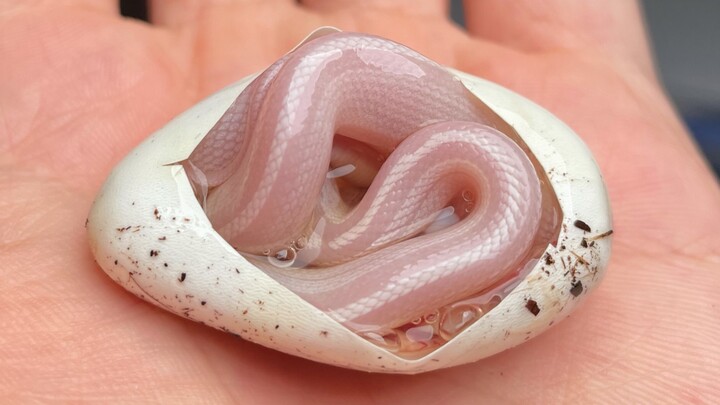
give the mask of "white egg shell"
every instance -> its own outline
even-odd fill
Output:
[[[544,257],[520,284],[495,308],[446,344],[423,358],[410,360],[395,355],[365,340],[302,299],[249,263],[215,232],[194,195],[184,169],[175,163],[186,159],[232,102],[254,77],[248,77],[216,93],[180,115],[139,145],[113,170],[97,196],[89,216],[87,227],[92,250],[98,263],[111,278],[138,297],[178,315],[290,354],[325,363],[366,371],[413,374],[473,362],[515,346],[540,333],[569,314],[599,282],[608,263],[610,252],[611,215],[605,187],[599,170],[586,146],[564,123],[536,104],[496,84],[455,70],[451,70],[475,94],[512,126],[531,149],[547,174],[563,212],[563,221],[557,246],[549,246]]]

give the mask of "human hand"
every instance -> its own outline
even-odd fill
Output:
[[[440,403],[596,401],[606,403],[623,397],[651,403],[718,400],[720,392],[715,382],[720,356],[714,337],[720,333],[720,235],[720,190],[656,82],[636,3],[629,1],[596,2],[467,0],[468,34],[448,22],[443,1],[379,0],[367,2],[316,0],[299,5],[290,0],[152,0],[152,25],[120,18],[113,0],[0,1],[0,240],[0,397],[11,402],[52,400],[279,403],[329,402],[362,403],[436,402]],[[83,224],[94,195],[112,167],[139,141],[204,96],[272,62],[320,24],[376,34],[401,42],[440,62],[502,84],[538,102],[569,124],[591,147],[604,174],[615,213],[614,253],[606,280],[570,319],[519,347],[474,364],[412,377],[366,374],[322,365],[274,352],[164,312],[125,292],[102,273],[90,255]]]

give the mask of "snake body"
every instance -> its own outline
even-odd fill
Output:
[[[304,299],[337,318],[360,329],[399,326],[417,316],[491,286],[516,271],[534,242],[541,216],[541,187],[532,163],[518,145],[497,129],[481,104],[451,73],[419,54],[390,40],[352,33],[339,33],[316,38],[276,62],[252,82],[210,131],[188,160],[204,175],[209,191],[204,209],[216,230],[239,251],[257,256],[280,249],[298,249],[298,262],[311,268],[280,268],[259,260],[263,269]],[[346,162],[350,158],[356,159],[357,177],[340,185],[327,177],[328,169]],[[435,232],[425,232],[449,213],[460,221]],[[344,191],[362,190],[361,196],[349,203]]]

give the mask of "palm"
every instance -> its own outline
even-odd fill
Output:
[[[0,253],[2,258],[0,392],[13,398],[117,398],[236,400],[274,403],[289,397],[295,402],[348,399],[360,402],[414,401],[431,398],[438,402],[472,402],[478,398],[547,400],[594,395],[601,401],[614,394],[669,395],[674,398],[714,396],[712,368],[720,362],[720,353],[711,340],[718,332],[718,272],[720,240],[712,231],[720,226],[720,214],[707,209],[720,206],[720,193],[654,81],[647,56],[611,46],[586,51],[543,49],[522,36],[509,48],[501,32],[491,39],[470,38],[437,15],[418,13],[393,18],[376,11],[315,14],[286,2],[206,7],[198,14],[162,1],[155,10],[162,27],[121,20],[109,11],[75,7],[35,8],[0,6],[1,87],[0,170]],[[110,169],[137,142],[203,96],[270,63],[315,27],[323,24],[336,24],[397,39],[440,61],[504,84],[544,105],[569,123],[591,145],[605,175],[615,210],[616,242],[610,274],[595,295],[568,321],[523,346],[476,364],[412,378],[359,374],[279,354],[155,309],[123,291],[101,273],[89,253],[82,225],[94,195]]]

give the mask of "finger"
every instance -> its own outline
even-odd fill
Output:
[[[181,26],[197,19],[203,8],[211,4],[211,2],[202,2],[195,0],[150,0],[148,3],[148,14],[149,20],[152,24],[171,27]]]
[[[204,12],[214,7],[232,5],[240,5],[247,2],[249,7],[260,6],[264,7],[276,3],[294,3],[296,0],[268,0],[261,3],[250,0],[149,0],[148,8],[149,10],[149,19],[151,23],[172,28],[184,26],[190,23],[197,22]]]
[[[119,2],[116,0],[55,0],[35,1],[31,2],[22,0],[16,0],[12,1],[0,1],[0,14],[21,11],[31,9],[43,9],[74,8],[84,10],[89,10],[98,11],[109,14],[119,14]]]
[[[468,31],[472,34],[523,50],[532,52],[541,51],[566,50],[578,51],[597,50],[613,56],[622,57],[639,62],[649,69],[651,61],[640,10],[638,2],[629,0],[613,0],[605,1],[583,0],[578,1],[552,0],[539,2],[532,0],[519,0],[511,2],[500,0],[464,0],[464,6]]]
[[[302,4],[307,7],[322,12],[332,12],[341,10],[356,9],[368,10],[372,9],[377,10],[384,10],[415,15],[436,15],[447,16],[448,10],[448,0],[425,0],[421,1],[413,0],[301,0]]]

